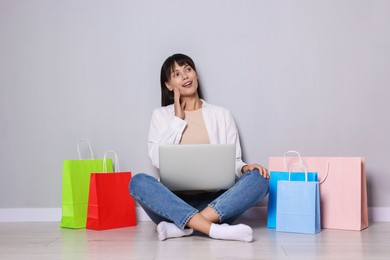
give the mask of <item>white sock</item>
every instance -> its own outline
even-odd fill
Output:
[[[163,221],[157,225],[158,238],[162,241],[168,238],[182,237],[185,236],[191,235],[193,233],[193,229],[180,229],[176,224]]]
[[[253,239],[253,232],[252,228],[246,225],[242,224],[234,225],[222,224],[218,225],[213,223],[211,226],[209,234],[210,237],[216,239],[231,240],[235,240],[247,242],[251,242]]]

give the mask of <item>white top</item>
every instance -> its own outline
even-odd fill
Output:
[[[149,155],[154,166],[159,168],[159,157],[158,148],[160,144],[179,144],[187,122],[175,116],[173,104],[165,107],[156,108],[153,112],[149,132],[148,145]],[[241,150],[238,131],[235,123],[229,111],[221,107],[209,104],[202,100],[203,105],[202,106],[203,116],[211,144],[236,144],[236,174],[238,178],[242,175],[241,170],[246,163],[243,162],[241,158]]]

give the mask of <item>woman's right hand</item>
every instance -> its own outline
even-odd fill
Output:
[[[175,116],[179,118],[184,120],[185,116],[184,107],[185,109],[185,102],[181,102],[180,97],[180,92],[178,87],[174,87],[174,104]]]

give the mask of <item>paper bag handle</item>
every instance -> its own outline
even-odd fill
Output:
[[[328,176],[329,173],[329,169],[330,163],[328,160],[327,165],[327,169],[325,177],[318,183],[321,184],[325,182]]]
[[[284,158],[284,171],[287,171],[287,167],[286,158],[287,154],[292,153],[297,155],[298,157],[298,163],[302,163],[301,164],[303,163],[302,160],[300,153],[294,150],[290,150],[286,152],[285,151]]]
[[[289,175],[288,173],[289,179],[288,179],[290,182],[290,177],[292,168],[294,168],[296,166],[300,166],[301,168],[305,173],[305,182],[309,181],[308,180],[308,174],[306,166],[303,163],[299,162],[297,163],[295,163],[291,164],[290,168],[289,169]]]
[[[114,172],[118,172],[120,171],[119,166],[119,160],[117,155],[116,152],[115,152],[111,150],[107,151],[106,151],[105,155],[104,153],[103,162],[103,172],[107,173],[107,166],[106,162],[107,154],[109,153],[113,153],[114,155]]]
[[[308,177],[307,169],[305,165],[302,163],[294,163],[290,166],[289,171],[289,180],[290,182],[290,177],[291,169],[295,166],[301,166],[302,170],[306,171],[305,172],[305,181],[307,181]],[[329,167],[330,163],[328,160],[327,164],[327,168],[325,176],[320,182],[319,180],[319,184],[321,184],[325,182],[328,176],[329,172]]]
[[[77,148],[78,156],[79,160],[82,160],[82,158],[80,150],[80,143],[84,141],[85,142],[88,144],[90,153],[90,159],[94,159],[94,156],[91,144],[90,143],[87,139],[79,139],[77,144]]]

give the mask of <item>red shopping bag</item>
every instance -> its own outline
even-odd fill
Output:
[[[308,171],[318,172],[318,179],[320,183],[321,219],[321,224],[322,228],[353,230],[362,230],[368,227],[368,218],[367,195],[365,164],[364,158],[360,157],[301,157],[302,162],[306,165]],[[268,167],[270,171],[275,170],[282,170],[285,168],[284,161],[284,157],[270,157],[268,163]],[[287,166],[298,159],[295,157],[287,157]]]
[[[86,228],[88,229],[101,230],[125,227],[136,225],[135,203],[129,192],[128,187],[131,177],[131,172],[120,172],[118,159],[115,153],[115,162],[117,171],[112,173],[107,173],[105,165],[107,152],[104,157],[103,162],[103,173],[92,173],[90,178],[90,187],[88,203],[88,208]]]

